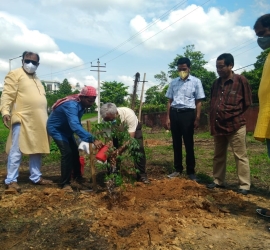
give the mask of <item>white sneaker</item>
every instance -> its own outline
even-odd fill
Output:
[[[180,172],[174,172],[166,176],[169,178],[173,178],[178,177],[180,176]]]

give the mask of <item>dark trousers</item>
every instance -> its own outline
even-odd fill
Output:
[[[138,178],[147,176],[146,175],[146,157],[144,147],[142,130],[142,126],[139,122],[138,125],[136,129],[134,138],[137,139],[138,142],[140,147],[139,148],[135,150],[135,152],[140,153],[141,156],[136,159],[134,163],[134,167],[140,172],[137,175]],[[113,144],[115,148],[119,148],[119,146],[118,139],[116,138],[113,139]],[[121,163],[119,160],[117,163],[117,166],[118,168]]]
[[[173,142],[174,156],[174,166],[176,171],[182,173],[183,169],[182,160],[182,137],[183,139],[186,151],[186,160],[187,174],[189,175],[195,173],[195,166],[194,145],[194,141],[193,139],[194,131],[195,111],[191,109],[184,110],[183,111],[170,108],[170,122]]]
[[[54,140],[58,147],[61,153],[61,181],[60,185],[63,186],[70,183],[71,177],[72,172],[73,174],[74,179],[80,177],[81,177],[81,171],[79,157],[79,153],[77,144],[74,138],[75,137],[68,138],[68,142],[64,141],[56,140]]]

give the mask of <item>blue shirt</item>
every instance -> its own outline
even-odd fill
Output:
[[[183,80],[179,77],[173,79],[169,86],[169,87],[165,96],[170,99],[172,100],[171,107],[183,109],[181,108],[189,108],[194,109],[196,108],[195,101],[196,100],[205,98],[205,96],[201,80],[193,76],[189,75],[187,79]]]
[[[93,135],[92,135],[83,128],[81,124],[81,118],[84,112],[84,108],[82,107],[80,102],[77,102],[72,100],[63,103],[54,110],[49,117],[47,123],[47,130],[49,135],[54,139],[68,142],[68,138],[72,137],[74,133],[78,135],[81,140],[87,142],[93,142],[95,139]]]

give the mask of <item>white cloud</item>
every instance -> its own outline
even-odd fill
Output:
[[[222,15],[217,8],[210,8],[208,12],[205,12],[203,8],[195,5],[191,5],[183,9],[173,11],[167,19],[163,21],[159,20],[148,30],[142,33],[137,37],[139,43],[150,38],[152,38],[144,43],[147,48],[153,50],[165,50],[172,51],[189,44],[194,44],[197,50],[203,51],[205,53],[216,53],[216,51],[221,51],[226,49],[232,45],[241,43],[245,40],[250,39],[255,37],[254,32],[250,27],[236,25],[242,12],[242,9],[234,12],[226,12]],[[130,24],[132,29],[137,32],[144,28],[146,26],[150,24],[146,22],[144,18],[140,16],[137,16],[131,20]],[[193,13],[192,11],[196,9]]]
[[[265,11],[267,9],[269,9],[270,8],[270,4],[268,0],[255,0],[255,6],[260,8],[261,9]],[[263,13],[266,14],[265,12]]]
[[[83,64],[83,61],[74,53],[73,52],[65,54],[63,52],[59,51],[56,51],[52,52],[41,52],[40,55],[40,59],[42,64],[48,65],[53,67],[64,68],[70,67]]]
[[[33,51],[39,53],[41,63],[39,67],[44,69],[48,68],[50,72],[55,71],[66,68],[78,66],[83,64],[83,60],[77,56],[74,52],[66,53],[61,52],[58,46],[51,37],[36,30],[31,30],[27,28],[23,21],[15,17],[3,12],[0,12],[0,38],[1,42],[0,51],[0,72],[6,74],[9,69],[9,59],[17,57],[23,53],[21,52],[28,50]],[[12,60],[12,69],[21,65],[21,60],[19,59],[17,60]]]
[[[29,30],[23,22],[17,18],[6,13],[0,11],[0,31],[1,29],[0,36],[1,43],[0,50],[0,54],[5,57],[9,55],[20,55],[23,51],[27,50],[31,50],[36,52],[40,52],[45,49],[48,51],[53,51],[58,49],[58,47],[52,38],[47,35],[40,32],[36,30]]]
[[[128,89],[128,93],[132,93],[133,89],[134,81],[134,77],[127,76],[123,75],[121,75],[117,76],[117,77],[119,81],[120,82],[125,83],[123,84],[129,87]]]
[[[33,50],[39,52],[41,57],[41,64],[38,70],[38,74],[42,79],[55,78],[62,82],[65,77],[75,83],[79,82],[83,85],[92,85],[97,87],[97,79],[89,74],[90,65],[79,66],[85,62],[98,58],[150,24],[150,28],[124,45],[120,46],[109,55],[102,58],[102,64],[141,43],[136,49],[130,51],[113,62],[107,64],[107,73],[101,74],[101,80],[112,81],[118,79],[128,86],[131,93],[134,79],[132,74],[138,66],[142,72],[147,72],[148,82],[146,88],[155,85],[153,76],[161,70],[167,72],[167,65],[175,58],[176,54],[183,54],[183,47],[190,44],[194,44],[196,49],[205,54],[205,59],[210,60],[207,68],[215,70],[215,60],[218,55],[224,52],[228,52],[232,48],[243,43],[247,40],[256,39],[252,27],[241,25],[243,19],[251,18],[247,9],[254,1],[261,6],[267,6],[268,1],[256,0],[252,1],[248,0],[248,4],[242,5],[241,9],[230,6],[230,11],[226,11],[226,1],[218,6],[207,9],[191,3],[197,3],[202,1],[188,1],[185,5],[176,0],[160,0],[155,2],[148,0],[127,1],[123,0],[104,0],[100,1],[78,0],[46,0],[34,1],[19,0],[15,1],[1,1],[0,9],[7,12],[0,12],[0,39],[1,43],[0,50],[0,73],[6,73],[8,68],[8,59],[18,56],[25,50]],[[237,58],[236,67],[254,62],[258,50],[249,50],[250,46],[245,48],[233,50],[234,55],[242,54]],[[11,66],[19,65],[21,60],[13,60]],[[167,11],[168,15],[158,18]],[[177,8],[171,9],[175,4],[179,4]],[[212,6],[218,1],[211,1]],[[198,10],[189,13],[196,8]],[[152,21],[156,21],[153,25]]]

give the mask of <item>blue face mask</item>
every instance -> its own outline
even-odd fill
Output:
[[[112,125],[115,125],[117,122],[115,118],[112,122],[111,120]]]
[[[262,37],[257,39],[257,42],[260,47],[264,50],[270,47],[270,36],[265,36],[267,37]]]

